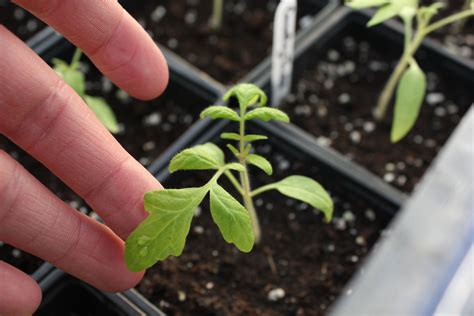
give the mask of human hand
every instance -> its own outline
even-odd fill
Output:
[[[85,200],[97,212],[110,228],[105,226],[74,210],[50,192],[12,158],[0,150],[0,240],[40,257],[79,278],[105,291],[120,291],[134,286],[142,277],[142,273],[132,273],[126,268],[123,257],[124,247],[123,239],[146,217],[142,202],[144,193],[161,187],[158,181],[127,153],[102,125],[80,97],[56,75],[54,71],[9,31],[0,25],[0,132],[44,164]],[[162,93],[168,81],[168,71],[162,54],[138,23],[113,0],[16,0],[15,2],[51,25],[87,54],[101,71],[129,94],[141,99],[151,99]],[[34,313],[41,299],[41,290],[28,275],[0,261],[0,315],[22,315]]]

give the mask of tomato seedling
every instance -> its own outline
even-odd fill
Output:
[[[84,74],[79,70],[80,60],[82,53],[79,49],[76,49],[70,64],[63,60],[55,58],[53,60],[54,69],[59,76],[77,92],[102,123],[110,132],[116,134],[119,130],[117,120],[113,111],[104,98],[87,95],[84,88],[86,87]]]
[[[149,215],[131,234],[126,241],[125,259],[130,271],[140,271],[171,255],[178,256],[182,253],[195,210],[209,192],[210,198],[210,212],[225,241],[234,244],[241,252],[250,252],[255,244],[260,241],[261,231],[253,200],[255,196],[270,190],[276,190],[287,196],[304,202],[321,211],[328,222],[332,219],[333,203],[328,193],[319,183],[305,176],[293,175],[274,183],[268,184],[253,190],[250,185],[248,165],[253,165],[270,175],[273,171],[272,166],[267,159],[252,152],[252,142],[267,140],[266,135],[246,134],[246,123],[252,120],[289,122],[288,115],[277,109],[266,107],[267,97],[261,89],[251,84],[239,84],[228,91],[224,97],[225,102],[232,98],[237,99],[239,106],[238,111],[225,106],[217,105],[206,108],[201,114],[201,118],[224,119],[239,123],[239,133],[223,133],[220,137],[225,140],[235,141],[236,145],[226,144],[237,161],[226,163],[223,151],[214,143],[207,143],[183,150],[171,160],[169,167],[171,173],[181,170],[214,170],[214,174],[208,182],[200,187],[176,189],[164,189],[146,193],[144,199],[144,206]],[[243,205],[217,182],[225,176],[240,194]]]
[[[209,25],[212,30],[216,31],[220,30],[222,26],[223,14],[223,10],[224,0],[213,0],[213,8],[212,15],[209,21]]]
[[[469,0],[471,4],[461,11],[436,21],[432,21],[444,4],[439,1],[427,6],[419,6],[418,0],[352,0],[345,3],[355,9],[362,9],[372,7],[378,8],[372,19],[368,22],[368,27],[372,27],[397,16],[402,19],[404,26],[404,51],[402,56],[380,95],[373,116],[378,120],[382,120],[385,116],[387,109],[396,90],[393,122],[391,132],[391,141],[395,143],[401,140],[408,134],[415,124],[425,97],[427,83],[425,74],[419,66],[414,57],[424,38],[434,31],[453,23],[474,16],[474,0]],[[416,32],[413,26],[416,19]]]

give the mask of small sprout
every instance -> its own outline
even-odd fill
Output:
[[[414,57],[424,38],[434,31],[446,26],[474,16],[474,0],[467,0],[464,10],[434,22],[432,20],[444,6],[444,3],[436,2],[427,6],[419,6],[418,0],[347,0],[346,5],[355,9],[363,9],[371,7],[378,7],[377,11],[368,23],[368,27],[372,27],[397,16],[401,18],[404,24],[404,33],[405,39],[403,55],[400,60],[379,97],[377,106],[374,111],[374,117],[378,120],[382,120],[385,116],[388,107],[396,90],[394,113],[391,135],[391,140],[394,144],[404,138],[414,126],[419,115],[426,91],[426,76],[418,65]],[[413,25],[416,20],[416,32],[413,32]]]
[[[212,15],[209,21],[209,26],[212,30],[216,31],[220,30],[222,26],[223,14],[223,4],[224,0],[213,0],[213,10]]]
[[[226,144],[237,161],[226,163],[223,151],[213,143],[207,143],[183,150],[172,159],[169,166],[170,172],[186,170],[214,170],[214,174],[208,182],[200,187],[177,189],[166,189],[145,193],[144,208],[150,215],[131,233],[126,242],[125,258],[128,268],[133,271],[141,271],[170,256],[178,256],[182,253],[195,211],[208,194],[210,198],[210,210],[212,218],[218,227],[225,241],[234,244],[241,252],[250,252],[255,244],[260,242],[261,231],[253,202],[253,197],[270,190],[276,190],[282,194],[308,204],[322,212],[328,222],[332,219],[333,203],[329,195],[321,185],[308,177],[293,175],[274,183],[268,184],[254,190],[250,187],[248,165],[252,165],[270,175],[274,172],[271,163],[264,157],[251,152],[252,142],[267,140],[267,135],[245,134],[245,125],[247,121],[253,120],[289,122],[288,116],[280,110],[266,107],[267,97],[262,90],[252,84],[240,84],[229,90],[224,99],[236,98],[239,104],[239,112],[224,106],[210,106],[201,113],[201,118],[224,119],[239,122],[239,133],[222,133],[221,139],[235,141],[238,145]],[[224,174],[241,196],[242,204],[217,182]]]
[[[85,76],[79,69],[79,62],[82,52],[77,48],[70,64],[60,59],[53,59],[54,69],[59,76],[61,76],[64,81],[75,90],[78,95],[82,98],[89,107],[96,115],[97,117],[110,132],[116,134],[119,130],[117,120],[113,111],[104,98],[87,95],[85,91]]]

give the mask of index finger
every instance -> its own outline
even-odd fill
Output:
[[[162,93],[168,82],[168,71],[165,60],[159,49],[139,24],[114,0],[23,0],[12,1],[25,8],[50,25],[83,50],[99,69],[117,85],[135,97],[142,99],[150,99],[156,97]]]

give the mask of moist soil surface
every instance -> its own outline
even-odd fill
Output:
[[[146,102],[133,99],[107,81],[87,59],[82,66],[86,72],[87,84],[87,93],[94,96],[101,96],[105,98],[114,110],[121,127],[119,133],[115,136],[122,146],[136,159],[146,167],[155,159],[193,123],[198,117],[200,111],[215,100],[205,100],[193,94],[186,88],[171,81],[165,94],[155,100]],[[0,134],[0,148],[12,156],[56,195],[72,207],[97,219],[97,214],[91,211],[87,204],[54,175],[40,163],[31,157],[6,138]],[[6,245],[0,245],[0,259],[12,264],[28,272],[33,272],[35,267],[41,264],[40,260]]]
[[[474,61],[474,18],[472,17],[456,26],[448,26],[440,29],[431,34],[430,37],[440,42],[454,54]],[[439,15],[436,16],[433,21],[443,18],[456,13],[462,11],[466,0],[445,0],[440,2],[445,2],[445,8],[439,11]],[[426,5],[435,2],[426,0],[421,2]]]
[[[20,7],[10,2],[11,1],[0,0],[0,24],[2,24],[13,33],[23,40],[27,40],[33,37],[35,34],[46,26],[45,24],[27,11]]]
[[[427,75],[428,91],[418,120],[414,128],[405,139],[396,144],[390,143],[390,133],[393,105],[389,108],[386,119],[377,123],[371,115],[379,94],[401,55],[401,47],[392,47],[389,41],[353,22],[341,31],[328,42],[326,46],[318,50],[310,50],[296,62],[293,92],[282,105],[282,109],[290,115],[292,123],[313,134],[321,145],[330,146],[371,171],[404,192],[411,192],[474,100],[473,84],[462,80],[457,73],[445,71],[437,61],[423,50],[417,55],[417,59]]]
[[[209,20],[212,14],[212,1],[194,0],[180,0],[150,1],[140,0],[126,2],[125,7],[139,22],[158,43],[162,44],[214,78],[224,83],[232,83],[242,78],[270,53],[272,40],[272,23],[276,7],[279,1],[275,0],[254,1],[234,0],[224,0],[223,24],[219,30],[214,30],[209,27]],[[298,1],[299,27],[309,24],[313,16],[321,9],[323,1],[307,1]]]
[[[338,184],[330,182],[331,177],[323,178],[312,161],[294,160],[285,154],[276,151],[269,145],[259,146],[258,152],[269,158],[274,168],[273,179],[278,180],[293,174],[307,175],[317,180],[330,190],[335,203],[335,216],[330,224],[325,223],[322,214],[305,204],[287,198],[275,192],[266,192],[254,200],[262,228],[263,242],[249,253],[241,253],[233,246],[225,242],[211,218],[206,200],[196,212],[183,254],[179,257],[171,257],[148,270],[144,279],[137,287],[138,291],[169,315],[323,315],[338,296],[351,294],[351,289],[343,290],[349,279],[360,270],[361,262],[375,243],[390,218],[387,214],[350,192],[344,192]],[[165,187],[176,188],[203,185],[212,175],[183,172],[165,181]],[[268,183],[268,176],[257,176],[253,178],[254,185]],[[252,168],[253,175],[258,175],[262,172]],[[220,184],[225,186],[227,181],[223,179]]]

